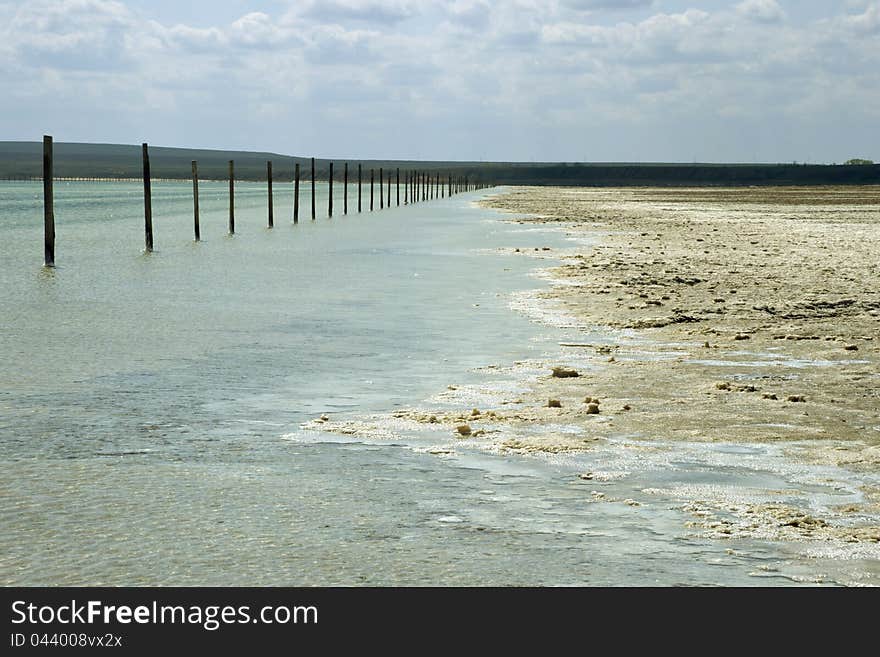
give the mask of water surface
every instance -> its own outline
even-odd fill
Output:
[[[202,182],[202,243],[192,242],[191,187],[181,183],[154,183],[155,253],[143,254],[142,189],[135,183],[60,183],[56,183],[57,269],[42,269],[41,187],[33,183],[0,184],[0,584],[328,585],[333,584],[790,584],[765,566],[788,559],[785,546],[752,543],[730,556],[727,543],[688,537],[682,512],[660,502],[640,509],[621,503],[593,504],[594,488],[630,497],[657,479],[586,485],[573,475],[589,462],[499,456],[465,450],[452,458],[425,453],[416,437],[377,443],[337,440],[300,431],[300,424],[323,413],[347,418],[416,404],[452,383],[469,384],[487,378],[476,367],[557,353],[559,342],[578,338],[532,322],[508,309],[511,294],[541,285],[528,275],[536,262],[492,252],[496,247],[533,247],[537,234],[548,247],[565,245],[560,233],[527,231],[471,204],[479,193],[358,215],[353,194],[345,217],[338,186],[334,219],[326,219],[326,188],[318,187],[319,220],[308,221],[308,187],[301,199],[301,222],[293,226],[291,186],[276,184],[275,229],[267,230],[265,186],[239,182],[236,191],[236,236],[226,236],[226,184]],[[697,464],[671,467],[664,480],[709,477]]]

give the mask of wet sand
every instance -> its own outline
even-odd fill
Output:
[[[880,536],[880,267],[880,187],[632,189],[512,188],[483,202],[488,207],[514,214],[510,222],[556,225],[574,238],[574,247],[561,252],[536,243],[532,249],[509,249],[511,257],[555,258],[562,263],[541,272],[551,285],[512,304],[540,321],[561,321],[599,338],[562,344],[556,361],[495,366],[519,379],[523,387],[491,398],[478,409],[456,403],[456,385],[436,398],[442,406],[394,413],[398,429],[433,426],[463,441],[506,453],[560,453],[587,451],[622,437],[646,451],[665,449],[661,445],[726,443],[776,445],[789,461],[844,469],[861,482],[857,501],[822,506],[822,515],[790,502],[790,491],[764,491],[764,497],[735,497],[724,490],[654,491],[677,498],[690,517],[688,530],[706,536],[841,543],[865,546],[861,558],[877,559]],[[370,422],[317,421],[326,430],[365,435],[389,428],[377,420]],[[602,479],[602,473],[584,472],[583,480]]]

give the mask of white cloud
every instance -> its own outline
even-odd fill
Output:
[[[745,0],[736,6],[737,12],[748,18],[759,22],[768,23],[775,23],[784,20],[785,16],[784,12],[776,0]]]
[[[299,13],[320,22],[337,22],[356,21],[382,23],[401,21],[413,15],[417,10],[417,3],[412,0],[305,0],[294,9]]]
[[[843,22],[854,31],[860,34],[876,34],[880,33],[880,3],[875,3],[868,6],[865,11],[861,14],[846,17]]]
[[[654,3],[654,0],[562,0],[562,4],[570,8],[578,10],[609,9],[616,9],[620,10],[651,7]]]
[[[851,13],[824,11],[819,20],[783,20],[774,0],[732,0],[720,9],[654,10],[651,2],[598,0],[421,0],[338,0],[298,2],[280,16],[265,8],[226,22],[160,22],[111,0],[27,0],[0,8],[0,81],[6,100],[0,114],[7,136],[25,138],[56,125],[69,131],[63,138],[137,142],[149,131],[153,142],[384,157],[494,157],[504,159],[693,159],[737,159],[739,143],[732,138],[718,154],[700,152],[721,133],[751,132],[766,124],[790,135],[785,148],[829,134],[828,159],[844,160],[847,150],[879,138],[871,127],[880,117],[879,40],[872,37],[880,28],[880,1],[862,2]],[[780,153],[773,160],[805,159],[805,153]],[[836,119],[846,106],[846,121]]]

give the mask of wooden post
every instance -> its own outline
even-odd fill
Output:
[[[344,215],[347,215],[348,211],[348,198],[347,194],[348,180],[348,162],[345,162],[344,167]]]
[[[293,222],[295,224],[298,224],[299,212],[300,181],[300,162],[295,162],[294,192]]]
[[[374,211],[374,169],[371,168],[370,173],[370,211]]]
[[[405,172],[404,177],[404,205],[408,205],[408,185],[409,181],[408,174],[409,173]]]
[[[316,190],[315,179],[315,159],[313,156],[311,159],[311,219],[314,220],[316,219],[316,199],[315,194]]]
[[[229,208],[228,231],[229,235],[234,235],[235,231],[234,204],[234,161],[230,160],[228,164],[229,170]]]
[[[358,162],[358,213],[362,213],[362,164]]]
[[[142,143],[142,149],[143,171],[144,197],[145,219],[145,249],[148,253],[153,251],[153,237],[152,220],[151,197],[151,176],[148,147],[148,143]]]
[[[53,163],[53,137],[44,135],[43,142],[43,180],[44,202],[44,266],[54,268],[55,238],[54,213],[54,193],[53,184],[54,180]]]
[[[396,204],[399,208],[400,204],[400,172],[399,167],[396,170]]]
[[[192,171],[193,193],[194,223],[194,236],[196,242],[200,241],[200,221],[199,198],[198,162],[194,160],[191,163]]]
[[[387,180],[387,207],[391,208],[391,180],[392,178],[389,171],[389,174]]]
[[[329,164],[328,189],[328,217],[332,219],[333,213],[333,171],[334,165],[332,161]]]
[[[274,224],[273,190],[273,185],[272,162],[267,160],[267,173],[268,195],[268,228],[273,228]]]
[[[384,202],[383,179],[383,169],[381,166],[379,169],[379,191],[380,209],[384,209]]]

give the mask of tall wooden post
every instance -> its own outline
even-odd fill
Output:
[[[370,211],[374,211],[374,169],[371,168],[370,173]]]
[[[391,200],[391,189],[392,177],[389,173],[387,180],[387,206],[389,209],[392,205]]]
[[[229,207],[228,230],[229,235],[234,235],[235,231],[234,202],[234,161],[230,160],[228,164],[229,170]]]
[[[357,194],[358,202],[358,213],[362,213],[362,164],[358,162],[358,196]]]
[[[329,164],[328,191],[328,217],[332,218],[333,214],[333,171],[334,165],[332,161]]]
[[[381,166],[379,169],[379,191],[380,209],[384,209],[384,201],[383,178],[383,169]]]
[[[273,228],[274,224],[273,189],[273,183],[272,162],[267,160],[267,175],[268,197],[268,228]]]
[[[400,207],[400,171],[399,166],[396,170],[396,205]]]
[[[55,238],[54,213],[54,191],[53,184],[54,180],[53,163],[53,137],[44,135],[43,142],[43,180],[44,202],[44,266],[54,268]]]
[[[408,184],[409,180],[407,171],[404,174],[404,205],[408,205]]]
[[[347,193],[348,181],[348,162],[344,162],[344,215],[347,215],[348,211],[348,197]]]
[[[199,198],[198,162],[194,160],[191,163],[192,171],[193,193],[194,226],[194,238],[196,242],[200,241],[200,221]]]
[[[311,159],[311,219],[314,220],[316,219],[316,195],[315,172],[315,159],[313,156]]]
[[[148,147],[148,143],[142,143],[142,149],[143,171],[144,197],[145,219],[145,248],[146,252],[153,252],[153,247],[152,211],[151,204],[151,177]]]
[[[300,163],[296,161],[295,165],[294,188],[293,224],[298,224],[299,212],[300,182]]]

